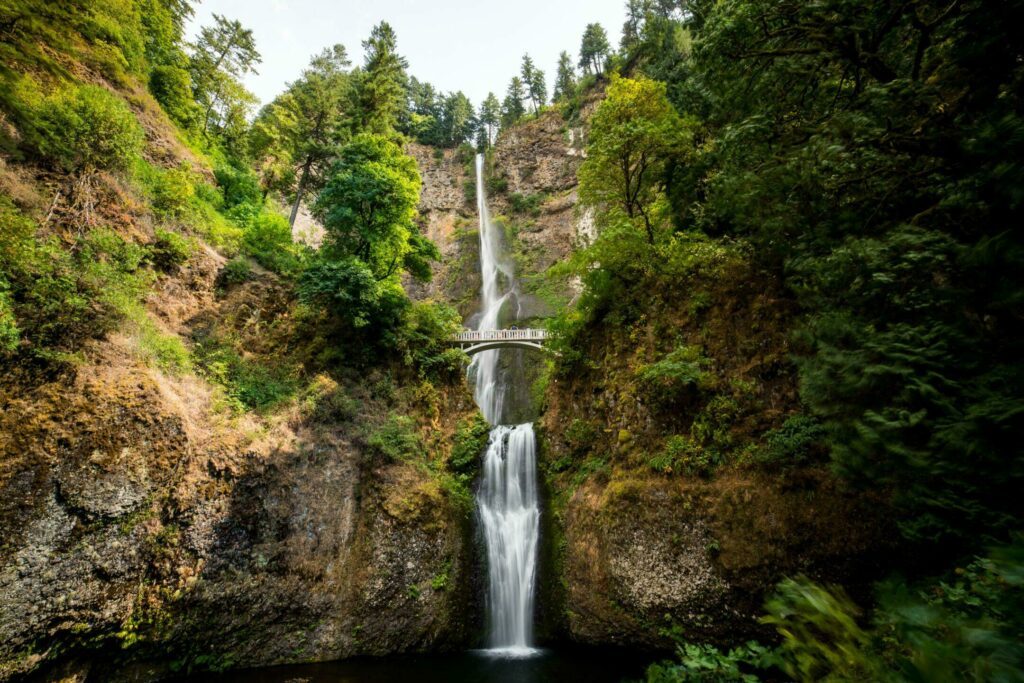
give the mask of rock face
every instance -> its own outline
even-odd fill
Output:
[[[316,421],[295,410],[262,423],[224,412],[212,387],[194,377],[173,378],[138,363],[127,339],[116,335],[85,350],[85,361],[53,376],[14,371],[0,380],[0,681],[38,669],[43,677],[89,672],[89,680],[154,680],[182,666],[217,667],[328,660],[355,655],[444,650],[472,645],[479,632],[470,511],[439,489],[438,482],[412,463],[388,462],[369,452],[355,424]],[[247,330],[260,315],[280,309],[281,287],[264,275],[213,302],[212,290],[219,257],[200,251],[188,271],[159,286],[151,304],[167,324],[200,327],[213,320]],[[476,410],[466,389],[457,383],[448,388],[431,418],[439,431],[452,431],[454,421]]]
[[[574,493],[565,509],[565,624],[571,639],[590,644],[610,643],[653,649],[672,648],[671,633],[699,642],[731,642],[758,635],[763,595],[783,576],[805,572],[830,581],[866,573],[886,522],[868,500],[838,491],[825,473],[814,473],[797,485],[787,487],[768,477],[735,474],[711,481],[666,479],[659,477],[616,478],[605,484],[593,480]]]

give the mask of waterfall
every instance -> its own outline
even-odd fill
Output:
[[[484,459],[482,480],[477,496],[477,509],[486,545],[488,566],[488,616],[491,650],[506,655],[531,654],[535,578],[540,516],[536,482],[536,447],[532,424],[503,425],[506,389],[513,379],[500,365],[501,350],[478,352],[469,368],[475,382],[474,395],[477,403],[488,422],[493,425]],[[517,304],[514,271],[502,252],[501,233],[490,220],[483,180],[483,155],[476,155],[476,180],[482,284],[482,309],[477,329],[496,329],[501,327],[501,318],[507,305]]]

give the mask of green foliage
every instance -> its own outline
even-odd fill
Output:
[[[0,279],[0,354],[7,353],[15,350],[20,342],[20,334],[15,317],[13,303],[8,292],[9,284],[4,280]]]
[[[369,326],[373,330],[381,330],[388,336],[382,340],[386,345],[394,347],[398,339],[397,335],[406,311],[411,305],[400,285],[390,281],[378,281],[368,266],[358,259],[333,260],[321,257],[312,260],[299,279],[298,293],[303,302],[315,308],[328,311],[339,326],[338,335],[343,334],[342,329],[356,334]]]
[[[228,261],[218,275],[218,282],[228,286],[241,284],[249,280],[252,275],[252,267],[248,259],[242,256],[238,256]]]
[[[151,205],[158,216],[166,218],[178,218],[184,216],[192,205],[196,193],[193,175],[187,165],[174,169],[160,169],[144,163],[137,168],[136,174],[151,195]]]
[[[408,309],[404,325],[400,333],[400,347],[403,351],[406,364],[415,367],[423,377],[433,378],[442,377],[450,378],[460,373],[465,365],[466,356],[461,350],[447,345],[447,339],[461,329],[461,317],[454,308],[444,303],[436,302],[414,302]]]
[[[700,347],[692,346],[679,346],[657,362],[640,367],[635,375],[645,397],[654,405],[665,410],[697,398],[701,390],[711,388],[712,377],[706,370],[710,361],[704,356]]]
[[[581,41],[579,66],[585,70],[588,74],[592,73],[597,74],[602,72],[605,68],[607,58],[611,49],[605,30],[599,23],[592,23],[587,25]]]
[[[124,170],[132,167],[141,150],[143,135],[140,127],[124,101],[99,86],[84,85],[66,88],[43,100],[35,113],[32,124],[31,138],[40,155],[70,173],[81,173],[99,170]]]
[[[191,241],[174,232],[158,229],[155,233],[155,239],[149,247],[148,259],[156,269],[169,273],[175,271],[184,264],[195,250],[195,244]]]
[[[858,624],[859,609],[840,588],[828,589],[803,578],[785,580],[779,584],[777,593],[766,602],[767,615],[761,619],[763,623],[775,626],[782,638],[779,650],[779,666],[788,676],[801,681],[835,680],[878,680],[877,665],[869,653],[869,636]]]
[[[137,312],[153,278],[152,273],[143,266],[148,256],[146,248],[126,242],[110,230],[94,229],[77,238],[68,250],[54,239],[39,239],[34,222],[24,216],[5,198],[0,198],[0,220],[6,227],[0,234],[0,286],[7,308],[5,334],[9,349],[16,329],[23,348],[36,355],[47,355],[55,351],[72,351],[86,338],[101,336],[116,328],[125,316]]]
[[[680,643],[677,648],[677,661],[652,664],[647,670],[646,679],[648,683],[701,683],[742,681],[744,683],[755,683],[761,679],[751,671],[763,661],[768,652],[767,648],[754,641],[724,652],[713,646],[687,643]]]
[[[901,581],[886,582],[880,590],[880,607],[874,619],[876,646],[881,648],[883,658],[902,680],[953,683],[957,681],[1024,681],[1024,641],[1020,638],[1024,629],[1024,546],[1019,535],[1013,543],[993,549],[988,556],[976,558],[965,567],[959,568],[946,580],[912,591]]]
[[[713,459],[709,448],[706,448],[692,438],[684,435],[673,435],[666,440],[663,449],[648,461],[649,466],[656,471],[667,474],[675,472],[680,472],[690,475],[708,475],[718,462]]]
[[[477,471],[485,448],[486,448],[490,431],[490,426],[478,411],[472,416],[463,420],[458,424],[453,438],[451,451],[448,461],[448,467],[451,471],[467,480],[471,480]]]
[[[411,417],[392,413],[384,422],[373,429],[367,437],[367,444],[376,452],[395,462],[411,461],[416,462],[425,459],[425,451],[421,440],[415,428],[415,422]]]
[[[280,370],[242,356],[226,341],[207,335],[199,335],[192,351],[198,371],[210,381],[220,386],[230,407],[237,412],[248,410],[265,412],[293,397],[297,389],[297,381]]]
[[[293,242],[291,228],[285,217],[272,211],[265,209],[249,217],[245,224],[242,242],[244,251],[266,268],[279,274],[294,275],[299,272],[306,256],[305,248]]]
[[[201,112],[192,95],[192,84],[191,77],[188,71],[180,66],[168,64],[154,66],[150,74],[149,81],[149,90],[171,118],[185,130],[193,129],[199,121]]]
[[[238,136],[239,129],[245,127],[245,121],[250,109],[257,101],[255,97],[245,90],[237,79],[254,69],[261,60],[252,31],[243,27],[238,21],[228,19],[218,14],[213,14],[214,25],[201,27],[198,36],[195,40],[188,64],[191,80],[193,97],[201,111],[201,128],[205,137],[215,130],[223,140],[230,141]]]
[[[364,134],[357,137],[342,149],[326,186],[317,199],[315,211],[327,231],[327,246],[334,258],[355,258],[368,267],[375,279],[383,280],[401,271],[406,257],[415,247],[410,238],[416,229],[413,220],[419,198],[420,178],[414,160],[405,154],[399,146],[385,137]]]
[[[579,458],[588,454],[594,450],[600,435],[600,430],[599,426],[589,421],[579,418],[574,418],[566,428],[563,433],[572,457]]]
[[[302,401],[303,411],[313,419],[325,423],[342,423],[352,421],[360,412],[362,405],[360,401],[350,396],[344,387],[324,375],[315,379],[307,389]]]
[[[387,133],[395,128],[402,106],[402,99],[405,92],[407,62],[397,51],[397,39],[393,29],[387,22],[381,22],[372,28],[369,38],[363,42],[365,61],[356,83],[356,91],[359,107],[361,129],[379,133]]]
[[[149,363],[166,373],[179,376],[191,371],[193,367],[191,352],[178,335],[162,333],[148,317],[143,317],[138,321],[138,341],[142,357]]]
[[[509,202],[511,210],[515,213],[520,214],[526,214],[537,217],[540,213],[540,207],[545,198],[543,194],[539,193],[528,194],[512,193],[509,196]]]
[[[680,154],[689,134],[687,127],[667,99],[665,85],[645,78],[629,79],[615,76],[608,87],[606,96],[591,118],[586,160],[579,169],[580,195],[582,202],[593,206],[604,205],[626,215],[630,221],[640,221],[649,243],[653,244],[658,223],[659,202],[669,162]]]
[[[220,208],[226,211],[233,209],[241,205],[248,205],[258,207],[263,205],[263,197],[258,178],[252,170],[234,165],[226,164],[217,167],[214,172],[218,188],[222,191],[223,202]]]
[[[1024,647],[1020,638],[1024,623],[1024,548],[1019,537],[1011,543],[993,548],[986,557],[977,557],[965,567],[956,569],[948,578],[928,579],[915,586],[894,578],[878,588],[878,606],[869,622],[842,589],[825,587],[803,577],[781,581],[775,594],[766,601],[763,623],[773,626],[781,639],[779,645],[770,649],[753,642],[725,653],[708,645],[679,644],[678,662],[663,662],[648,669],[648,681],[747,680],[778,680],[779,674],[796,681],[888,681],[903,683],[930,681],[940,683],[998,681],[1012,682],[1024,680]]]
[[[803,465],[813,460],[814,456],[821,451],[826,438],[826,431],[817,419],[805,414],[797,414],[789,417],[780,428],[769,431],[765,436],[764,447],[757,453],[757,459],[762,463],[774,466],[794,466]]]

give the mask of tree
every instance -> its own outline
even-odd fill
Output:
[[[357,136],[341,150],[326,185],[315,203],[314,212],[326,229],[325,249],[330,258],[338,260],[351,258],[363,263],[377,281],[391,278],[421,257],[423,250],[428,248],[421,240],[413,239],[418,230],[414,222],[421,183],[415,160],[404,153],[396,143],[383,136],[365,133]]]
[[[413,137],[421,143],[436,146],[442,146],[440,126],[443,99],[432,84],[418,81],[415,77],[410,77],[407,86],[407,94],[408,106],[403,110],[404,117],[400,122],[399,129],[404,133]]]
[[[627,15],[623,28],[620,46],[623,53],[629,54],[640,42],[647,16],[651,11],[651,0],[627,0],[626,7]]]
[[[445,97],[442,109],[442,116],[441,127],[444,146],[455,147],[470,139],[475,128],[474,109],[470,100],[461,92],[451,93]]]
[[[406,70],[408,65],[406,59],[397,53],[397,39],[391,26],[385,21],[372,28],[370,37],[362,43],[365,54],[364,67],[359,75],[358,88],[358,100],[361,114],[360,127],[365,130],[382,133],[395,129],[404,106],[407,78]]]
[[[502,126],[508,126],[513,124],[521,118],[525,114],[524,97],[524,89],[522,80],[517,76],[511,79],[507,92],[502,105]]]
[[[575,90],[576,80],[575,71],[572,63],[572,59],[568,52],[564,51],[560,53],[556,74],[552,99],[556,102],[561,101],[573,94]]]
[[[203,134],[207,134],[214,114],[219,112],[221,116],[219,123],[223,125],[226,118],[241,107],[251,103],[254,98],[244,96],[245,91],[237,82],[238,78],[248,72],[255,72],[255,65],[260,63],[261,57],[256,48],[252,31],[243,27],[237,20],[229,20],[221,15],[213,14],[214,25],[202,28],[192,51],[189,66],[195,100],[203,109]]]
[[[481,104],[478,116],[479,129],[482,131],[481,140],[485,142],[484,147],[488,147],[494,144],[501,118],[501,107],[496,97],[493,92],[489,92],[483,103]]]
[[[335,146],[343,135],[348,122],[343,109],[347,98],[349,83],[347,68],[350,64],[344,46],[337,44],[313,57],[308,68],[304,71],[300,80],[289,87],[287,104],[294,114],[292,158],[300,164],[299,177],[289,221],[293,226],[303,198],[311,177],[321,177],[329,160],[334,154]]]
[[[685,134],[683,121],[667,99],[665,85],[643,77],[635,80],[613,76],[605,98],[592,116],[586,159],[579,171],[581,200],[591,205],[606,204],[611,208],[625,213],[629,219],[642,219],[648,243],[654,243],[653,205],[660,197],[664,188],[665,172],[670,161],[680,153]]]
[[[538,112],[540,107],[546,103],[546,89],[544,72],[536,68],[529,54],[523,54],[521,69],[522,85],[525,89],[527,96],[533,105],[534,114]]]
[[[295,114],[295,106],[289,101],[291,96],[285,93],[263,108],[253,123],[249,131],[249,152],[255,167],[264,199],[271,191],[287,195],[293,191],[295,182],[294,159],[295,142],[298,138],[298,124]]]
[[[592,23],[587,25],[581,42],[579,66],[589,73],[599,74],[604,70],[605,60],[609,53],[610,47],[606,32],[599,23]]]

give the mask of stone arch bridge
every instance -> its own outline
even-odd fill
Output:
[[[453,345],[457,346],[470,355],[485,351],[503,348],[520,348],[538,350],[544,350],[544,344],[549,337],[547,331],[543,329],[525,329],[512,328],[508,329],[482,330],[465,330],[450,337],[449,342]]]

